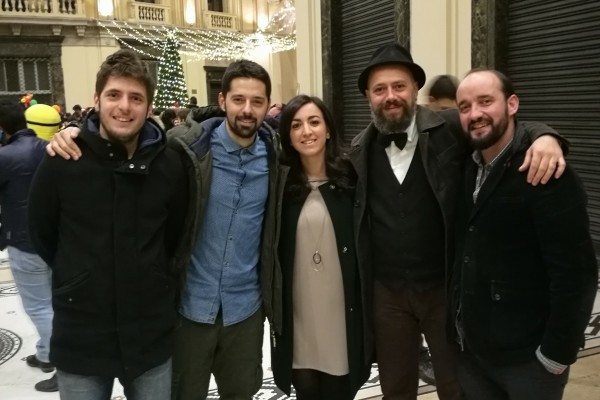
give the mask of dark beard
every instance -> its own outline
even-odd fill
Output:
[[[260,127],[257,120],[254,118],[256,124],[254,129],[243,128],[237,125],[237,115],[232,118],[226,116],[227,123],[232,133],[236,136],[241,138],[246,139],[253,137],[257,132]],[[227,111],[225,108],[225,112]]]
[[[412,108],[405,103],[398,103],[402,108],[403,111],[401,115],[396,118],[388,119],[384,114],[383,110],[384,106],[381,106],[376,109],[371,108],[371,117],[375,126],[379,132],[385,133],[398,132],[403,132],[409,127],[416,112],[416,102]]]
[[[473,138],[469,133],[469,141],[473,149],[481,151],[487,149],[492,146],[496,144],[504,135],[507,129],[508,125],[508,110],[503,117],[497,125],[492,124],[489,133],[483,137],[477,138]],[[479,120],[471,123],[471,124],[479,122]]]

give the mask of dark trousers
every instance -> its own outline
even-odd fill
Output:
[[[457,348],[446,339],[446,306],[444,284],[440,284],[430,288],[419,290],[410,285],[405,285],[399,288],[391,289],[375,280],[374,293],[374,320],[376,353],[382,392],[385,400],[416,400],[418,385],[418,364],[420,348],[420,333],[424,334],[431,353],[438,395],[441,400],[458,400],[463,398],[456,374],[457,358]]]
[[[173,359],[173,381],[172,398],[179,400],[204,400],[207,396],[211,373],[215,376],[220,398],[224,400],[250,400],[262,385],[262,350],[264,327],[264,313],[260,308],[254,315],[239,323],[225,327],[220,315],[214,324],[197,323],[182,317],[180,326],[176,329]]]
[[[560,375],[555,375],[548,372],[532,353],[532,360],[515,365],[505,366],[492,365],[466,352],[460,355],[458,373],[460,382],[467,400],[558,400],[562,399],[565,386],[568,380],[569,368]]]

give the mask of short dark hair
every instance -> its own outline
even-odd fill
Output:
[[[98,97],[104,88],[109,78],[113,76],[133,78],[143,84],[146,88],[149,104],[152,104],[155,88],[155,83],[144,62],[131,50],[123,49],[108,56],[101,66],[97,74],[95,90]]]
[[[17,131],[28,128],[25,115],[25,110],[22,104],[16,101],[2,101],[0,104],[0,126],[6,134],[11,135],[15,134]]]
[[[474,68],[469,71],[465,76],[466,77],[474,73],[481,72],[489,72],[495,75],[500,81],[501,89],[506,99],[515,94],[514,87],[512,81],[505,74],[500,71],[494,69],[484,68]]]
[[[429,96],[439,100],[440,99],[445,99],[456,100],[456,92],[458,84],[457,78],[451,75],[439,75],[433,79],[433,83],[431,85],[429,89]]]
[[[189,99],[189,103],[195,105],[197,105],[197,98],[195,96],[191,96]]]
[[[82,111],[82,107],[78,104],[77,104],[72,107],[73,111]]]
[[[299,154],[293,147],[291,141],[291,126],[294,118],[299,109],[308,104],[315,104],[322,113],[326,127],[330,137],[327,141],[325,151],[326,172],[329,179],[341,188],[350,188],[354,186],[355,180],[355,175],[349,161],[344,157],[343,140],[339,135],[332,114],[322,100],[316,97],[301,94],[296,96],[289,101],[282,110],[280,116],[279,130],[282,147],[282,164],[290,166],[289,178],[287,185],[287,193],[297,197],[310,190],[302,165]]]
[[[271,81],[268,72],[261,66],[255,62],[248,60],[239,60],[233,62],[228,66],[223,75],[221,93],[225,98],[230,89],[232,81],[237,78],[253,78],[261,81],[265,84],[266,90],[267,100],[270,101],[271,89]]]

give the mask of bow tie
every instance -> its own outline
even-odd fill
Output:
[[[382,145],[385,149],[391,144],[392,140],[401,151],[405,147],[408,137],[406,132],[401,132],[399,133],[394,133],[386,134],[378,133],[377,138],[378,143]]]

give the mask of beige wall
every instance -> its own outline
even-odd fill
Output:
[[[198,105],[202,106],[208,104],[207,93],[206,76],[204,70],[206,63],[204,60],[190,60],[185,54],[181,54],[181,58],[184,76],[186,81],[186,85],[188,97],[195,96],[198,101]],[[195,95],[193,92],[195,90]]]
[[[100,66],[107,56],[117,51],[119,47],[114,39],[105,37],[103,38],[88,38],[82,39],[70,38],[63,43],[61,60],[63,69],[64,84],[65,92],[66,112],[72,112],[72,108],[76,103],[83,107],[88,106],[93,106],[93,98],[95,86],[96,74]]]
[[[322,66],[321,35],[321,13],[319,1],[309,0],[311,1],[295,1],[296,15],[297,46],[296,57],[296,62],[298,74],[297,79],[297,92],[299,93],[323,97]]]
[[[441,74],[451,74],[460,78],[470,69],[471,61],[470,53],[471,49],[471,2],[467,0],[411,0],[411,51],[414,61],[420,65],[425,71],[427,76],[427,82],[424,89],[420,91],[419,103],[426,103],[429,79]]]

